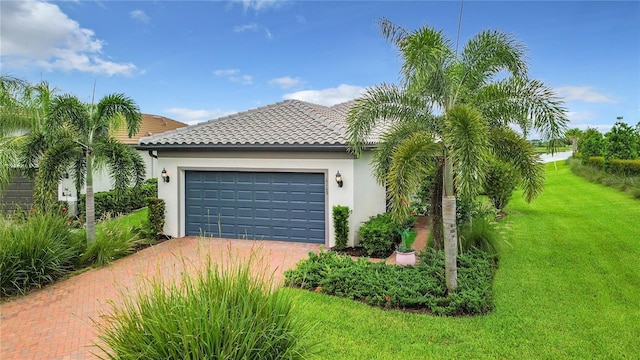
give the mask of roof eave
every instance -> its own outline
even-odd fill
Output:
[[[135,149],[142,150],[161,150],[184,151],[309,151],[332,152],[349,151],[348,145],[343,144],[138,144]],[[375,144],[364,146],[368,150],[375,148]]]

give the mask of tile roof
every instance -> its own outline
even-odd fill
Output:
[[[183,147],[268,146],[338,146],[343,148],[346,144],[346,116],[354,101],[328,107],[296,100],[287,100],[277,103],[234,114],[176,130],[140,139],[140,147]]]
[[[129,139],[126,129],[120,129],[115,131],[113,135],[116,139],[125,144],[137,144],[141,138],[162,133],[168,131],[189,126],[187,124],[161,116],[148,114],[142,114],[142,120],[139,131],[134,136]]]

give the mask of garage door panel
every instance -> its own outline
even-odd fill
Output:
[[[265,239],[325,243],[325,188],[324,174],[296,173],[209,171],[187,171],[185,175],[186,180],[185,191],[185,227],[188,235],[198,235],[207,226],[214,236],[218,236],[218,218],[221,222],[222,236],[234,238]]]

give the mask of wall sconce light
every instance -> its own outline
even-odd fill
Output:
[[[338,170],[335,176],[335,179],[339,187],[343,187],[343,180],[341,175],[339,171]]]
[[[164,167],[161,173],[161,176],[163,180],[163,182],[168,183],[170,182],[170,177],[167,172],[165,168]]]
[[[63,171],[62,177],[65,179],[69,179],[69,173],[65,171],[64,173]]]

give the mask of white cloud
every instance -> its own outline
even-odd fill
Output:
[[[354,99],[360,96],[364,93],[365,89],[366,88],[358,86],[345,84],[341,84],[334,88],[330,88],[319,90],[307,90],[284,94],[283,99],[295,99],[327,106],[330,106]]]
[[[565,101],[580,101],[590,103],[616,103],[617,101],[606,95],[595,91],[589,86],[566,86],[553,89],[559,97],[564,98]]]
[[[270,0],[234,0],[234,2],[242,4],[244,11],[253,10],[257,12],[268,9],[276,9],[281,7],[284,5],[284,1]]]
[[[130,12],[129,13],[130,17],[135,20],[137,20],[144,23],[148,23],[150,20],[149,16],[142,10],[137,9]]]
[[[165,112],[172,114],[172,118],[186,123],[192,125],[200,122],[218,118],[224,116],[236,113],[236,111],[232,111],[219,109],[207,110],[202,110],[183,108],[170,108],[165,110]]]
[[[258,24],[254,23],[250,23],[252,24],[247,24],[243,25],[235,26],[233,30],[235,32],[241,32],[250,31],[257,32],[258,30]]]
[[[243,85],[249,85],[253,83],[253,77],[250,75],[242,74],[239,69],[219,69],[213,71],[213,74],[218,77],[222,77],[226,78],[230,81],[235,83],[239,83]]]
[[[79,23],[69,18],[57,5],[39,1],[0,1],[0,54],[3,58],[3,65],[20,66],[35,65],[48,70],[54,70],[59,69],[69,71],[75,70],[84,72],[99,73],[110,75],[130,75],[137,69],[133,63],[118,63],[107,60],[102,53],[104,42],[96,38],[92,30],[80,27]]]
[[[265,28],[265,37],[268,39],[273,39],[273,35],[272,34],[268,28]]]
[[[269,84],[272,85],[280,87],[282,89],[289,89],[302,86],[305,82],[302,78],[298,77],[293,78],[289,76],[285,76],[283,77],[275,78],[269,81]]]

